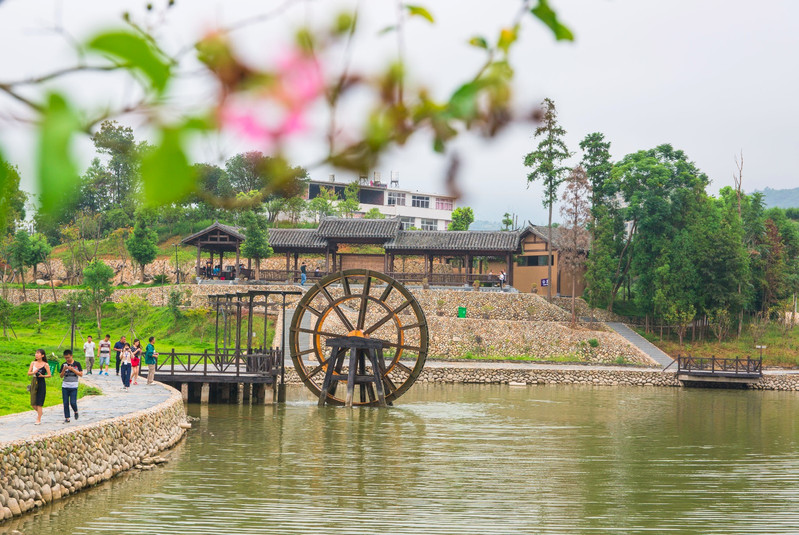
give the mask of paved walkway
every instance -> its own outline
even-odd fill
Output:
[[[168,399],[171,394],[168,388],[160,384],[146,386],[146,378],[140,379],[138,385],[131,385],[128,392],[123,391],[121,380],[111,368],[109,376],[88,375],[81,381],[99,387],[105,394],[100,396],[85,396],[78,400],[80,418],[76,421],[73,415],[70,423],[64,423],[63,407],[60,405],[44,408],[41,425],[34,425],[36,415],[33,410],[0,417],[0,443],[28,438],[38,435],[48,434],[68,428],[93,423],[150,408]],[[48,385],[47,397],[60,396],[61,392]]]
[[[618,322],[608,322],[605,324],[646,354],[664,368],[672,364],[674,360],[667,354],[638,334],[625,324]]]

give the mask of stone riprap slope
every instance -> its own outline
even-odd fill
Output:
[[[645,354],[615,333],[588,329],[583,327],[571,328],[568,323],[554,322],[466,319],[433,317],[428,319],[430,327],[429,356],[443,358],[457,358],[468,354],[488,358],[501,359],[507,357],[526,356],[541,360],[566,358],[570,360],[596,364],[609,364],[623,358],[626,363],[650,366],[657,364]],[[596,347],[592,347],[590,340],[596,340]]]
[[[540,321],[570,321],[570,315],[561,308],[547,302],[543,297],[533,294],[439,290],[433,290],[413,289],[412,292],[422,306],[427,316],[457,317],[458,307],[465,307],[469,318]]]

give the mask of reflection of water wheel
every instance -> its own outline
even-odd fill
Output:
[[[332,274],[322,279],[308,290],[298,303],[291,322],[289,346],[293,363],[297,372],[304,383],[316,396],[320,395],[327,365],[326,339],[344,336],[363,336],[382,340],[386,362],[385,372],[381,373],[387,402],[397,399],[413,384],[421,372],[426,359],[428,347],[428,328],[423,310],[415,298],[401,283],[382,273],[363,269],[353,269]],[[371,393],[367,389],[371,386],[362,384],[360,395],[355,401],[355,405],[377,405]],[[327,402],[335,404],[344,404],[344,395],[336,395],[336,382],[328,395]]]

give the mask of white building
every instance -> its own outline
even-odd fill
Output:
[[[439,194],[399,189],[398,173],[392,171],[390,184],[383,183],[379,172],[375,172],[372,178],[363,177],[359,179],[360,186],[359,195],[360,209],[354,217],[361,217],[371,209],[375,208],[388,217],[400,217],[403,231],[413,227],[423,230],[447,230],[447,226],[452,220],[452,212],[456,206],[454,197]],[[328,181],[310,180],[306,198],[310,200],[317,196],[322,188],[333,189],[339,198],[344,198],[344,191],[349,182],[335,181],[335,175],[330,175]]]

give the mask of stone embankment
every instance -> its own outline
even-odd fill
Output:
[[[78,427],[72,427],[11,442],[0,443],[0,521],[16,516],[112,478],[119,473],[132,468],[146,468],[163,461],[156,454],[175,445],[183,437],[186,417],[180,393],[170,388],[171,393],[167,400],[153,407],[118,417]]]
[[[507,384],[523,386],[560,385],[622,386],[637,387],[678,387],[682,386],[675,372],[658,369],[614,366],[599,367],[595,366],[508,362],[464,361],[428,361],[416,382],[418,383],[439,384]],[[758,390],[799,391],[799,374],[788,374],[776,372],[768,372],[757,382],[746,387]],[[286,381],[290,384],[299,384],[300,380],[293,367],[286,367]],[[396,381],[404,380],[406,376],[391,376]]]

